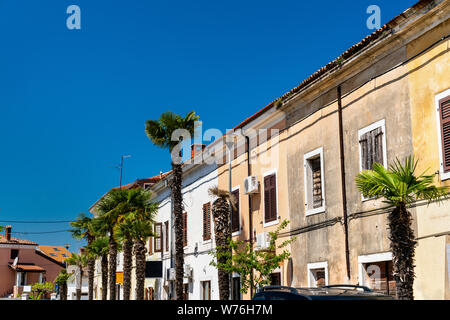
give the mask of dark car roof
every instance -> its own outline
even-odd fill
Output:
[[[390,300],[394,299],[390,296],[375,292],[366,287],[358,286],[343,285],[341,286],[328,286],[317,288],[298,288],[279,286],[269,286],[260,288],[255,296],[255,298],[259,300],[266,297],[268,299],[284,299],[288,300],[292,299],[315,300],[356,300],[354,299],[363,300]],[[300,296],[302,297],[295,297]]]

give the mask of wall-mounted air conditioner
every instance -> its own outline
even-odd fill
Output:
[[[245,178],[244,183],[244,193],[247,194],[252,194],[259,193],[259,183],[256,176],[249,176]]]
[[[268,232],[264,232],[256,235],[256,239],[255,250],[263,250],[268,248],[270,244],[270,236]]]
[[[187,278],[192,278],[193,274],[193,269],[190,265],[186,264],[184,266],[184,277]]]
[[[176,280],[176,275],[175,268],[168,268],[167,271],[167,280]]]

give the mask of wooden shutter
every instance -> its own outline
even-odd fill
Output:
[[[183,232],[183,246],[187,246],[187,212],[183,212],[182,216]]]
[[[203,205],[203,240],[210,240],[211,238],[211,217],[210,213],[211,211],[211,207],[210,202]]]
[[[232,192],[235,202],[235,208],[232,208],[232,222],[231,220],[232,226],[232,232],[236,232],[239,231],[240,227],[239,210],[240,210],[239,205],[240,205],[239,200],[240,195],[239,190],[239,189],[236,190]]]
[[[148,254],[151,255],[153,254],[153,237],[149,237],[149,245]]]
[[[374,162],[384,165],[383,152],[383,135],[382,126],[375,129],[362,135],[360,139],[361,149],[361,158],[362,170],[372,170]]]
[[[273,221],[277,219],[277,214],[276,191],[276,174],[264,177],[264,194],[265,216],[265,222],[269,222]]]
[[[169,221],[166,221],[165,224],[165,249],[168,253],[169,249]]]
[[[322,180],[321,165],[321,161],[320,157],[315,159],[311,160],[312,178],[312,183],[313,191],[312,189],[313,199],[313,208],[318,208],[322,207],[322,199],[323,201],[322,192]]]
[[[444,172],[450,171],[450,96],[447,97],[439,101],[440,120],[441,128],[442,145],[443,165]]]
[[[161,252],[162,250],[162,223],[156,223],[154,226],[155,237],[154,238],[154,252]]]
[[[360,142],[361,148],[361,162],[362,170],[367,170],[368,168],[368,146],[369,142],[368,139],[368,135],[367,133],[362,135],[359,142]]]

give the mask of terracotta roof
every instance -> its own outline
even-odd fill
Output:
[[[28,245],[38,245],[38,244],[32,241],[11,237],[8,241],[4,235],[0,235],[0,244],[9,244]]]
[[[45,254],[51,258],[58,261],[59,262],[64,262],[65,259],[72,256],[72,255],[65,247],[61,246],[47,246],[39,245],[38,248]]]
[[[394,28],[398,26],[401,22],[405,20],[416,12],[436,1],[434,0],[421,0],[391,20],[379,29],[367,36],[359,42],[348,49],[337,58],[315,72],[303,81],[297,86],[276,99],[260,110],[237,125],[234,129],[235,130],[244,126],[273,107],[278,102],[298,92],[329,71],[340,66],[345,61],[363,50],[377,40],[390,34]]]
[[[33,265],[17,264],[16,266],[10,265],[11,268],[18,271],[35,272],[43,272],[47,271],[43,268],[39,266]]]

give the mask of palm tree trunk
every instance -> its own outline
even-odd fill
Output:
[[[116,300],[116,279],[117,257],[117,244],[114,238],[113,231],[114,230],[110,230],[109,245],[109,290],[110,294],[109,296],[109,300]]]
[[[135,271],[136,273],[136,300],[144,300],[145,286],[145,260],[146,250],[144,241],[140,239],[135,241],[134,248],[136,267]]]
[[[173,175],[173,179],[171,183],[172,194],[174,209],[174,218],[175,240],[175,264],[176,278],[175,282],[176,300],[183,300],[183,285],[184,263],[183,229],[182,220],[182,213],[183,209],[182,202],[182,194],[181,190],[182,186],[182,170],[181,165],[172,163]]]
[[[108,285],[108,257],[105,253],[101,258],[102,279],[102,300],[107,300],[107,295],[108,289],[107,291]]]
[[[216,247],[218,251],[223,250],[228,250],[228,244],[227,240],[231,237],[230,233],[229,224],[229,206],[228,202],[220,198],[213,203],[212,213],[214,219],[215,239],[216,243]],[[230,278],[230,274],[226,272],[223,269],[219,268],[218,269],[219,300],[229,300],[230,294],[230,287],[229,282]],[[226,256],[220,255],[217,261],[219,265],[226,263]]]
[[[88,294],[89,300],[93,300],[94,294],[93,296],[94,288],[94,277],[95,265],[95,261],[93,258],[89,258],[88,263]]]
[[[67,300],[67,283],[63,283],[62,285],[61,283],[60,292],[60,300]]]
[[[82,266],[79,266],[79,279],[77,279],[76,294],[76,298],[77,300],[81,300],[82,286],[83,277],[83,273]]]
[[[132,254],[133,244],[131,240],[126,240],[123,244],[124,261],[123,270],[123,300],[130,300],[131,287],[131,283],[132,261]]]
[[[414,300],[413,290],[414,276],[415,278],[414,267],[414,261],[416,241],[412,227],[412,217],[405,204],[403,203],[396,207],[390,214],[388,218],[390,231],[391,249],[393,257],[393,270],[394,278],[396,282],[397,296],[399,300]]]

